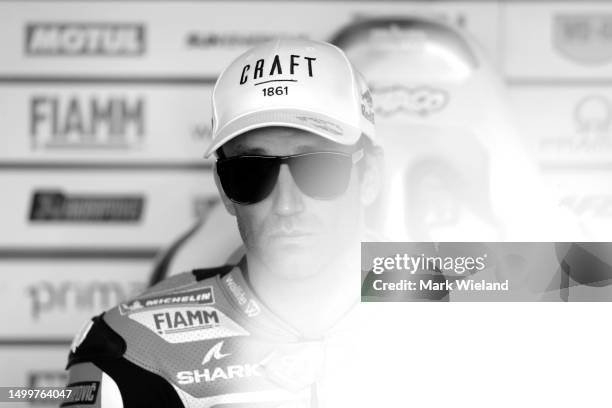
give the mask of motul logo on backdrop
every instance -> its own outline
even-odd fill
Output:
[[[145,26],[141,24],[111,23],[28,23],[25,28],[25,52],[30,55],[67,56],[118,56],[141,55],[146,51],[146,33]]]

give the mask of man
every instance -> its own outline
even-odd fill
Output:
[[[350,399],[355,383],[332,380],[345,377],[336,368],[354,371],[348,362],[329,350],[351,349],[343,334],[359,297],[360,275],[360,243],[363,237],[364,209],[375,200],[380,186],[380,149],[374,134],[373,101],[363,80],[339,49],[327,43],[302,40],[278,40],[255,48],[240,56],[221,74],[213,91],[213,139],[206,155],[217,155],[214,173],[223,204],[236,219],[246,254],[239,264],[187,272],[161,282],[137,298],[96,317],[76,336],[69,359],[70,383],[75,396],[69,405],[116,407],[203,407],[238,404],[265,406],[317,406],[323,401],[338,406],[332,391],[342,389],[340,402]],[[331,352],[333,363],[325,357]]]

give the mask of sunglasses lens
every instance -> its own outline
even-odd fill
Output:
[[[352,166],[352,161],[350,156],[343,155],[329,152],[319,152],[317,153],[307,154],[293,157],[290,164],[292,176],[303,193],[313,198],[322,199],[332,199],[344,193],[348,186],[351,174]]]
[[[276,158],[255,157],[247,157],[238,157],[221,160],[217,162],[217,171],[225,194],[233,201],[243,204],[252,204],[261,201],[267,197],[274,188],[278,176],[280,164]]]

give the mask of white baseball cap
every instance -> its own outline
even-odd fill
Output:
[[[258,46],[244,53],[231,63],[218,78],[212,93],[213,120],[212,141],[205,154],[206,157],[230,140],[243,133],[258,128],[278,126],[296,128],[308,131],[340,144],[348,145],[356,143],[363,133],[376,144],[372,98],[364,79],[354,68],[343,52],[335,46],[324,42],[300,39],[278,39]]]

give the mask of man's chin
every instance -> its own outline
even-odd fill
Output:
[[[285,246],[282,252],[277,252],[266,262],[270,271],[280,279],[293,280],[302,280],[310,278],[323,271],[323,265],[316,261],[313,262],[313,252],[303,247],[289,246]]]
[[[308,235],[296,237],[285,237],[270,239],[266,242],[266,246],[259,248],[259,257],[273,275],[277,276],[281,279],[290,279],[294,280],[307,279],[325,271],[336,255],[343,252],[342,248],[332,249],[333,245],[327,240],[322,239],[321,235]]]

